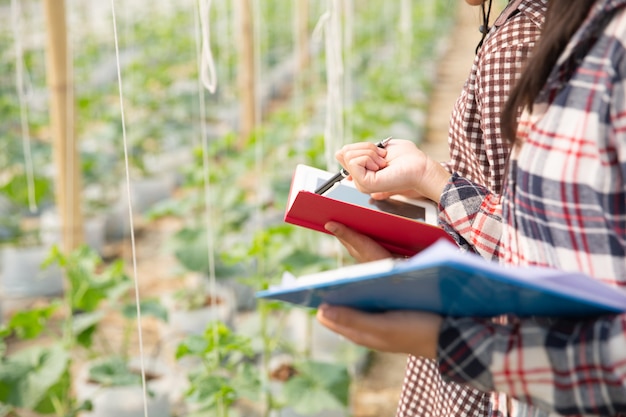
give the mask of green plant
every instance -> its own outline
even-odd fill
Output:
[[[298,413],[304,415],[311,415],[330,410],[347,409],[349,402],[349,392],[351,380],[347,367],[340,363],[330,363],[301,359],[290,363],[284,363],[272,373],[271,378],[282,382],[283,386],[279,394],[274,397],[273,408],[278,409],[288,406],[292,408]]]
[[[229,411],[235,402],[241,399],[258,400],[261,384],[258,372],[253,361],[255,354],[250,339],[236,334],[223,323],[216,322],[209,326],[202,335],[192,335],[187,337],[177,346],[176,359],[181,360],[188,358],[200,360],[201,366],[195,368],[188,374],[189,388],[185,394],[186,401],[190,406],[191,412],[188,416],[215,415],[225,417],[229,415]]]
[[[78,403],[71,393],[71,384],[70,371],[72,362],[68,331],[70,327],[67,319],[60,323],[52,318],[53,314],[59,311],[62,304],[58,299],[48,305],[20,311],[13,315],[0,331],[2,354],[0,358],[0,402],[7,415],[18,415],[23,411],[32,411],[42,414],[53,414],[60,417],[69,417],[76,416],[78,412],[90,407],[89,402]],[[14,345],[21,341],[28,343],[23,349],[13,347],[12,353],[8,351],[8,340]],[[33,340],[38,340],[38,344],[32,345]]]
[[[129,337],[136,314],[136,308],[130,298],[130,280],[124,271],[123,263],[119,260],[107,265],[94,250],[85,245],[65,255],[56,247],[52,248],[45,265],[58,264],[65,272],[67,279],[66,291],[63,298],[53,298],[48,305],[16,312],[0,330],[1,346],[0,369],[0,402],[15,414],[25,410],[65,417],[75,416],[79,411],[89,409],[92,403],[88,400],[80,402],[72,395],[72,365],[80,352],[87,353],[88,358],[98,357],[107,358],[107,365],[101,362],[90,371],[90,379],[111,385],[139,384],[138,377],[130,378],[131,371],[128,366],[130,343]],[[103,352],[94,348],[94,340],[98,333],[98,325],[113,309],[124,317],[124,335],[122,345],[114,352]],[[143,314],[166,319],[166,311],[154,300],[142,300],[140,307]],[[32,346],[22,347],[18,341],[28,342]]]
[[[132,379],[127,376],[133,372],[129,367],[131,341],[130,337],[135,328],[134,324],[137,317],[137,309],[132,293],[132,282],[126,273],[123,261],[118,259],[107,265],[95,250],[87,246],[82,246],[66,255],[54,245],[45,265],[56,263],[65,271],[69,290],[66,295],[66,303],[73,313],[72,326],[72,334],[77,345],[86,348],[89,356],[99,358],[98,364],[89,371],[91,380],[107,385],[126,385],[139,382],[138,378]],[[120,315],[123,321],[122,339],[116,348],[107,342],[105,337],[100,344],[106,349],[98,350],[94,349],[94,339],[97,335],[98,324],[106,317],[112,314]],[[155,317],[167,322],[167,311],[156,299],[142,299],[139,306],[143,315]]]

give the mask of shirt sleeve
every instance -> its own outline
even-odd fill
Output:
[[[454,173],[442,193],[439,205],[439,224],[454,238],[461,248],[468,250],[473,250],[487,259],[498,259],[500,252],[500,242],[502,231],[502,218],[501,214],[502,208],[499,195],[491,193],[486,187],[476,184]]]
[[[481,160],[484,175],[488,182],[484,183],[493,191],[500,191],[504,179],[510,146],[501,134],[500,123],[502,111],[513,87],[521,75],[524,64],[527,60],[534,46],[534,37],[529,37],[512,46],[509,42],[503,41],[495,47],[485,51],[478,63],[478,69],[476,73],[476,97],[480,126],[482,133],[482,141],[481,145],[484,149],[484,160]],[[513,30],[514,26],[501,28],[507,31]],[[523,27],[520,22],[518,29],[521,31]],[[507,36],[506,33],[500,36]]]
[[[447,318],[441,326],[439,344],[439,365],[443,376],[459,383],[464,383],[484,391],[494,390],[504,392],[521,401],[548,411],[554,411],[563,415],[615,415],[626,412],[626,314],[586,320],[557,320],[543,324],[533,319],[520,320],[508,325],[499,325],[487,319]]]

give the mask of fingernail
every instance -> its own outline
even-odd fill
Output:
[[[325,226],[324,226],[327,231],[334,234],[335,233],[337,229],[336,224],[329,222],[330,223],[326,223]]]

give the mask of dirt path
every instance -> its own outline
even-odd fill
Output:
[[[456,23],[452,28],[453,32],[438,66],[437,77],[428,112],[425,140],[420,147],[435,160],[444,160],[448,158],[448,148],[447,141],[449,117],[455,101],[469,72],[474,55],[475,46],[481,37],[478,31],[479,21],[478,9],[472,9],[463,4],[458,8]],[[394,417],[404,375],[406,355],[376,353],[368,372],[356,384],[354,403],[354,417]]]

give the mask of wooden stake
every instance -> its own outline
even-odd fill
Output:
[[[50,97],[49,110],[51,124],[53,155],[56,168],[55,189],[56,204],[61,223],[62,247],[64,251],[71,251],[83,242],[83,223],[79,197],[81,189],[80,172],[80,165],[75,142],[74,127],[67,115],[73,115],[74,105],[70,100],[73,96],[73,88],[72,81],[68,75],[66,13],[65,0],[44,0],[44,6],[48,33],[46,58],[47,68],[47,83]]]
[[[310,52],[309,47],[310,41],[308,21],[309,19],[309,0],[296,0],[295,4],[297,9],[295,14],[296,24],[296,37],[298,57],[297,58],[297,69],[301,74],[308,69],[310,58]]]
[[[256,122],[256,93],[254,39],[254,32],[252,14],[251,0],[238,0],[236,17],[237,21],[237,29],[238,37],[237,41],[238,51],[238,73],[237,73],[240,102],[239,139],[239,143],[243,144],[253,132]]]

